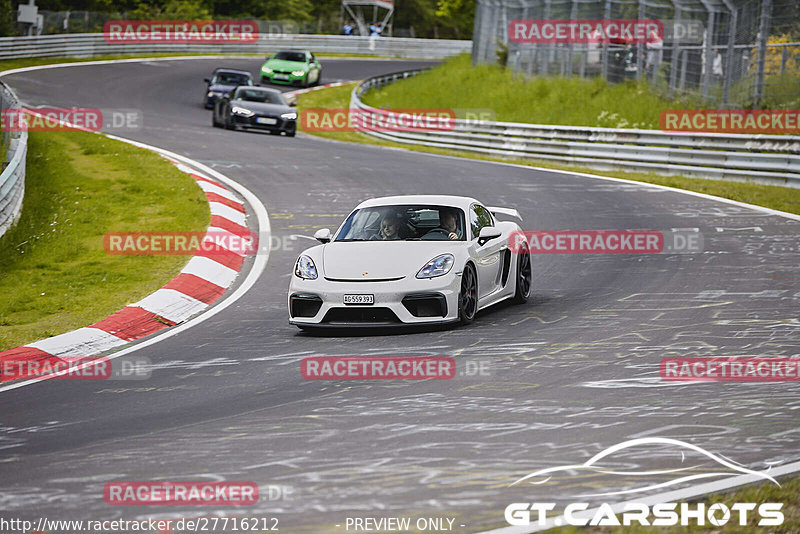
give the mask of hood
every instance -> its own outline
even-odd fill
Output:
[[[277,104],[272,104],[237,100],[233,100],[229,103],[233,106],[244,108],[259,114],[277,115],[290,112],[296,112],[296,108],[293,108],[287,105]]]
[[[323,261],[322,272],[326,278],[349,280],[370,280],[407,277],[413,277],[428,261],[441,254],[448,253],[456,254],[456,250],[461,246],[465,246],[465,242],[451,243],[440,241],[359,241],[357,242],[333,242],[325,245],[322,253]]]
[[[274,70],[287,71],[301,70],[305,70],[308,64],[304,62],[299,62],[277,59],[271,59],[265,63],[265,67],[266,66]]]

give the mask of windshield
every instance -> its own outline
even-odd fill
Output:
[[[279,92],[253,88],[241,88],[236,90],[233,100],[236,100],[262,103],[287,105]]]
[[[290,61],[295,62],[306,62],[306,57],[305,53],[301,52],[292,52],[282,51],[277,53],[276,53],[273,59]]]
[[[251,85],[252,83],[249,76],[241,73],[223,72],[215,74],[212,80],[212,84],[229,85]]]
[[[355,211],[347,218],[334,241],[411,240],[450,240],[465,241],[463,210],[458,208],[432,205],[392,205],[386,206],[363,208]]]

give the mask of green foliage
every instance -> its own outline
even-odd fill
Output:
[[[153,5],[145,3],[140,3],[138,7],[129,14],[129,18],[143,20],[210,20],[214,18],[212,13],[204,4],[201,0],[168,0],[164,5]]]

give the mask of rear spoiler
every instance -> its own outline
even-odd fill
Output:
[[[522,218],[518,210],[512,208],[494,207],[486,207],[494,216],[503,215],[518,219],[518,220],[522,221]]]

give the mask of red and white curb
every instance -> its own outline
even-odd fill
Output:
[[[217,240],[213,246],[205,247],[193,256],[179,274],[159,290],[111,315],[91,325],[12,349],[0,352],[0,383],[26,378],[25,371],[6,378],[1,371],[10,365],[16,369],[54,367],[68,359],[74,367],[75,359],[90,358],[186,321],[217,301],[234,282],[242,268],[245,258],[240,251],[231,249],[227,240]],[[211,213],[211,220],[205,237],[222,232],[249,236],[244,203],[221,182],[168,156],[164,156],[182,171],[190,175],[205,193]]]

